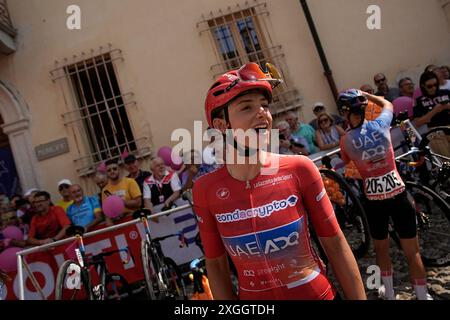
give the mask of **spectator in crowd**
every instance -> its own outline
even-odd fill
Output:
[[[316,118],[312,120],[309,124],[311,126],[316,130],[319,128],[317,120],[319,115],[323,112],[327,112],[327,108],[322,102],[318,102],[314,104],[313,108],[313,112],[316,117]],[[332,114],[330,113],[333,118],[335,124],[340,126],[344,128],[345,122],[344,118],[336,114]]]
[[[416,105],[413,110],[415,119],[415,126],[420,127],[426,123],[429,127],[446,126],[450,125],[450,90],[442,90],[438,88],[439,82],[437,75],[433,72],[428,71],[422,74],[420,78],[420,87],[423,94],[422,96],[416,99]],[[450,157],[450,142],[447,136],[436,137],[430,142],[430,146],[433,150],[435,152],[445,156]]]
[[[68,179],[62,179],[62,180],[58,182],[58,190],[62,197],[60,201],[56,203],[56,205],[61,207],[66,211],[69,205],[71,205],[73,202],[71,198],[70,190],[69,189],[72,184],[70,180]]]
[[[32,200],[36,193],[40,191],[36,188],[31,188],[29,189],[25,192],[23,197],[27,200],[32,204]]]
[[[97,185],[100,191],[98,194],[98,196],[100,207],[102,204],[102,189],[107,185],[108,181],[108,179],[106,173],[98,171],[97,171],[94,177],[94,181],[96,185]]]
[[[448,74],[449,72],[447,68],[449,67],[441,66],[434,72],[437,74],[439,82],[439,89],[444,90],[450,90],[450,80],[448,80]]]
[[[404,96],[412,98],[414,94],[414,84],[411,78],[409,77],[405,77],[401,79],[400,79],[398,84],[400,91],[400,96]]]
[[[64,238],[66,230],[70,225],[71,223],[64,210],[59,206],[50,206],[50,194],[45,191],[38,191],[33,199],[33,204],[35,208],[36,212],[32,219],[27,241],[31,245],[44,245]]]
[[[85,228],[86,231],[88,231],[103,220],[101,209],[97,196],[85,196],[81,186],[77,184],[73,184],[70,188],[71,195],[74,203],[70,205],[67,209],[67,215],[73,225],[81,226]]]
[[[10,207],[14,209],[16,206],[16,202],[21,199],[22,199],[22,196],[17,194],[15,194],[10,197]]]
[[[170,209],[174,201],[180,197],[182,187],[180,180],[176,172],[167,169],[162,159],[158,157],[151,160],[151,169],[152,175],[144,181],[144,196],[143,194],[145,208],[149,209],[154,213],[154,206],[163,204],[163,210]]]
[[[450,123],[450,90],[442,90],[438,88],[439,82],[437,75],[433,72],[424,72],[420,78],[420,87],[423,94],[421,97],[417,98],[414,110],[415,123],[419,127],[427,123],[429,127],[444,126],[448,126]]]
[[[276,128],[279,130],[279,154],[291,155],[300,153],[305,155],[309,155],[308,144],[305,138],[301,137],[296,137],[292,136],[290,126],[288,122],[283,120],[284,121],[280,121],[276,124]]]
[[[441,71],[443,75],[443,78],[447,80],[450,80],[450,67],[448,66],[441,66]]]
[[[130,178],[134,179],[137,183],[140,189],[141,193],[143,193],[143,184],[145,179],[151,176],[151,172],[142,170],[139,168],[139,164],[137,158],[132,154],[131,154],[126,157],[125,156],[124,162],[125,168],[128,172],[129,173],[127,177]],[[141,205],[143,208],[143,199],[141,199]]]
[[[310,124],[301,123],[298,118],[297,114],[292,111],[289,111],[285,118],[289,125],[291,130],[291,134],[296,137],[303,137],[307,141],[309,154],[315,153],[319,151],[316,145],[315,138],[315,132],[314,128],[309,125]]]
[[[382,73],[379,73],[374,76],[374,82],[378,89],[375,95],[380,96],[382,96],[387,100],[391,102],[400,95],[400,92],[398,88],[390,88],[388,85],[386,76]]]
[[[446,80],[448,79],[446,75],[447,74],[447,70],[445,66],[444,67],[440,67],[436,65],[432,64],[430,65],[429,65],[425,68],[424,72],[431,72],[435,73],[439,81],[439,89],[444,90],[450,90],[450,81]]]
[[[5,209],[4,211],[0,212],[0,217],[1,225],[2,227],[11,226],[17,226],[19,222],[17,217],[14,211],[11,210],[11,211]]]
[[[124,200],[125,207],[123,215],[114,220],[118,220],[127,215],[140,208],[141,206],[141,193],[138,185],[134,179],[129,178],[125,177],[121,177],[120,169],[118,163],[116,159],[111,159],[105,162],[108,179],[108,183],[102,190],[102,196],[101,198],[103,202],[108,196],[112,195],[116,195],[120,197]],[[110,217],[105,217],[106,225],[110,226],[114,224]]]
[[[340,137],[345,135],[345,131],[339,126],[334,124],[334,120],[332,116],[327,112],[321,112],[318,116],[319,129],[316,130],[316,140],[321,151],[332,149],[339,146]]]
[[[202,156],[198,150],[191,149],[190,151],[186,152],[182,155],[184,165],[184,169],[182,172],[180,177],[182,186],[181,193],[187,190],[192,189],[195,177],[199,172],[200,167],[202,163]]]
[[[32,207],[30,202],[23,198],[16,201],[16,207],[15,205],[16,214],[19,219],[23,224],[30,225],[31,221],[32,218],[35,213],[35,211]]]
[[[360,90],[368,93],[373,94],[375,93],[375,91],[371,85],[369,84],[365,84],[360,87]]]

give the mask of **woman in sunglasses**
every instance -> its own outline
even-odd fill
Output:
[[[345,131],[341,127],[334,124],[334,120],[332,116],[327,112],[323,112],[319,114],[317,120],[319,128],[316,131],[316,140],[321,151],[326,150],[332,149],[339,146],[340,137],[345,135]]]
[[[427,293],[425,270],[419,252],[415,211],[407,196],[404,184],[396,168],[390,132],[390,126],[393,116],[393,104],[381,97],[372,95],[356,89],[351,89],[341,93],[338,98],[338,104],[348,120],[351,128],[341,140],[341,157],[345,163],[353,161],[364,182],[364,194],[367,199],[365,207],[370,231],[374,244],[376,255],[376,261],[381,270],[383,286],[379,290],[379,297],[391,300],[395,300],[393,285],[393,271],[389,251],[388,222],[391,217],[401,242],[401,246],[407,259],[414,288],[418,299],[423,300],[432,299]],[[369,101],[383,107],[381,114],[375,119],[371,121],[365,120],[365,110]]]
[[[429,71],[422,74],[420,78],[420,87],[423,94],[422,96],[416,99],[416,105],[413,110],[415,119],[416,126],[420,127],[427,123],[428,127],[445,126],[450,125],[450,90],[443,90],[439,89],[439,81],[437,75],[433,72]]]
[[[249,63],[237,70],[228,72],[219,77],[207,93],[205,108],[208,124],[225,136],[226,156],[224,165],[198,179],[193,187],[194,207],[199,223],[200,233],[205,252],[207,272],[213,294],[215,299],[302,299],[313,300],[338,298],[337,292],[326,276],[324,265],[312,248],[308,228],[310,221],[318,236],[347,299],[365,299],[366,295],[355,259],[338,225],[331,203],[327,196],[318,170],[312,161],[303,156],[284,156],[264,151],[260,145],[268,142],[271,136],[272,118],[269,108],[273,87],[282,81],[273,66],[267,74],[256,63]],[[227,254],[231,258],[237,270],[239,282],[239,292],[237,297],[232,290]],[[259,144],[251,145],[251,139],[237,140],[238,129],[258,134]],[[238,154],[244,156],[244,161],[235,162]],[[257,162],[250,161],[256,155]]]
[[[439,89],[439,81],[437,75],[433,72],[424,72],[420,78],[420,87],[423,94],[422,96],[416,99],[416,105],[413,109],[414,123],[417,127],[421,127],[423,125],[428,125],[429,128],[440,126],[450,126],[450,90]],[[450,157],[450,137],[446,136],[437,136],[430,142],[430,146],[433,151],[444,156]]]

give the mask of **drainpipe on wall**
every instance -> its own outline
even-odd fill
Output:
[[[337,100],[338,92],[333,76],[324,51],[318,34],[312,17],[306,0],[299,0],[302,7],[315,44],[317,50],[324,70],[324,74],[326,77],[330,87],[334,99]]]

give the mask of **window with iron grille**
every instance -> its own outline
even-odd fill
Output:
[[[105,51],[102,46],[98,52],[92,48],[89,56],[83,52],[81,56],[73,56],[73,62],[69,62],[66,58],[63,65],[59,66],[60,62],[56,62],[58,67],[50,72],[54,81],[59,82],[69,111],[62,115],[65,126],[72,131],[77,149],[80,156],[75,161],[78,172],[82,175],[91,173],[100,162],[112,158],[118,158],[126,151],[133,153],[138,157],[144,157],[151,154],[150,141],[149,135],[136,138],[130,117],[129,108],[136,105],[133,99],[133,93],[129,92],[125,93],[121,91],[114,62],[123,60],[120,49],[112,49],[110,44],[110,49]]]
[[[105,54],[77,64],[66,66],[66,72],[70,77],[73,88],[75,92],[84,127],[88,136],[91,149],[95,161],[105,160],[120,155],[123,150],[134,151],[136,146],[126,110],[111,60],[109,54]]]
[[[214,78],[226,71],[238,68],[248,62],[255,62],[263,67],[267,61],[275,64],[283,76],[284,84],[283,84],[274,89],[274,98],[271,106],[271,110],[274,115],[291,110],[300,108],[298,91],[290,86],[284,55],[280,45],[273,45],[268,26],[266,21],[269,14],[266,4],[255,1],[250,5],[247,1],[244,8],[237,5],[234,9],[229,7],[226,12],[219,10],[217,14],[212,12],[208,15],[202,15],[202,20],[196,25],[200,29],[200,34],[208,34],[213,46],[218,62],[211,66]]]

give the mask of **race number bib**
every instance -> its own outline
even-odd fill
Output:
[[[377,177],[373,177],[365,179],[365,191],[366,195],[369,200],[382,200],[386,199],[391,198],[400,193],[403,192],[405,186],[402,180],[398,175],[397,171],[394,170],[384,175]]]

